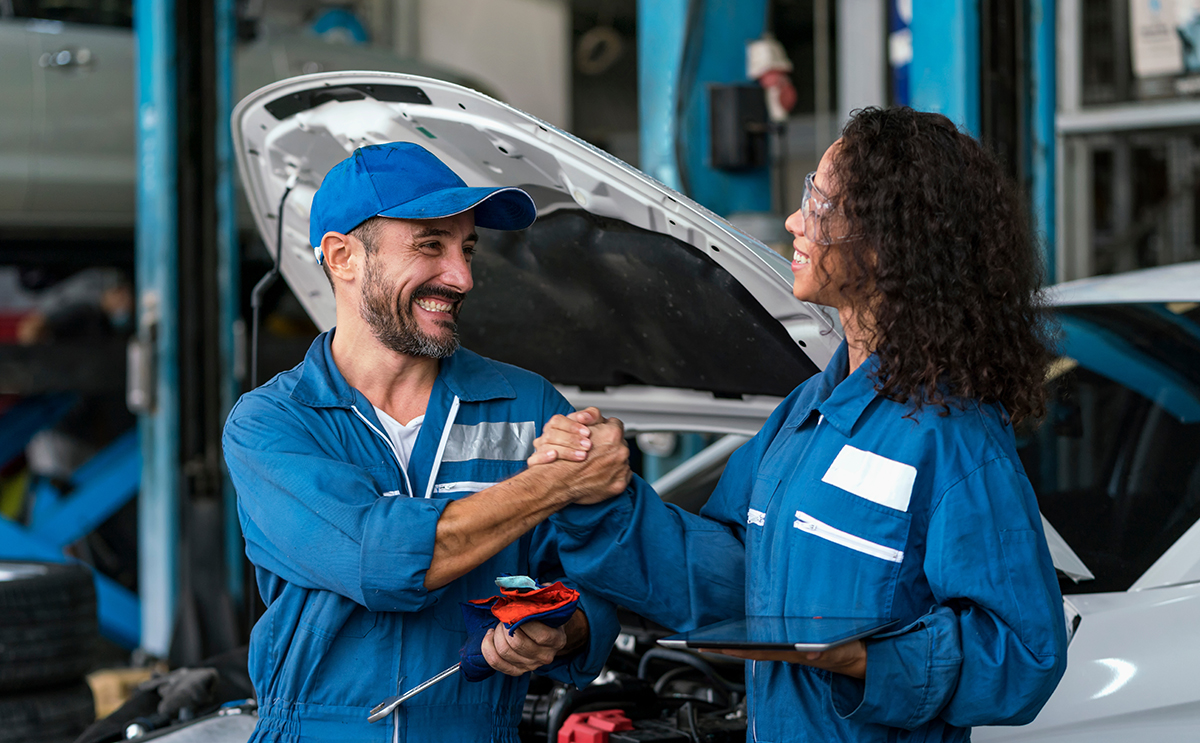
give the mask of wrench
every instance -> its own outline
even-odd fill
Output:
[[[385,718],[404,702],[440,682],[450,677],[460,670],[460,662],[456,664],[398,696],[392,697],[375,706],[368,717],[368,722],[373,723]]]

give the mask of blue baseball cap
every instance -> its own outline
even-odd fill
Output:
[[[532,224],[537,214],[536,206],[528,193],[517,187],[468,187],[463,180],[429,151],[415,143],[395,142],[358,148],[351,156],[334,166],[325,177],[312,202],[309,224],[310,238],[318,263],[324,259],[319,246],[324,235],[331,231],[345,234],[372,217],[379,216],[406,219],[432,219],[451,216],[473,209],[477,227],[502,230],[521,230]]]

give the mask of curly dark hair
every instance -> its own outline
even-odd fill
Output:
[[[873,320],[868,341],[881,362],[875,382],[882,395],[915,406],[936,405],[946,413],[956,397],[1002,404],[1013,423],[1045,415],[1044,379],[1050,355],[1051,326],[1038,292],[1044,271],[1023,199],[990,151],[941,115],[899,108],[857,110],[843,131],[840,145],[832,154],[832,213],[845,220],[842,234],[854,236],[831,247],[844,257],[845,293],[852,298],[865,298]]]

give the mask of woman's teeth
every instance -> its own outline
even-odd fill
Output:
[[[810,261],[810,257],[798,251],[794,251],[793,262],[800,264],[808,264]]]
[[[434,300],[426,298],[415,299],[416,304],[426,310],[433,312],[440,312],[447,313],[451,311],[453,307],[451,303],[438,302]]]

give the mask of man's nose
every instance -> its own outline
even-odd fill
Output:
[[[460,250],[451,250],[444,256],[443,261],[442,279],[447,287],[465,294],[473,287],[473,278],[470,264],[464,251]]]

